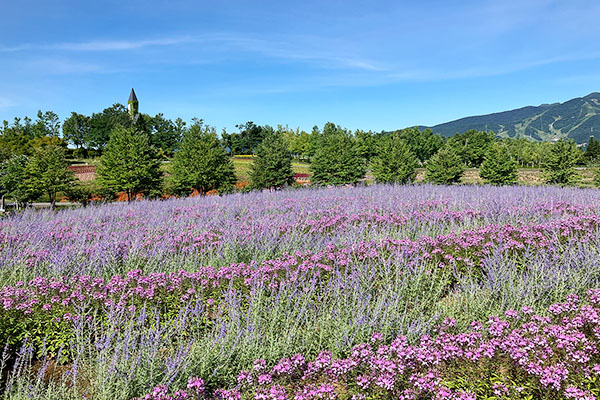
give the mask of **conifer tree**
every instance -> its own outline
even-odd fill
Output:
[[[543,169],[546,183],[564,185],[570,185],[575,183],[579,178],[574,167],[581,158],[581,152],[573,141],[562,139],[553,144],[543,164]]]
[[[459,182],[464,172],[464,165],[460,157],[450,148],[447,146],[442,148],[433,156],[429,160],[426,164],[426,169],[425,180],[428,182],[438,184],[447,184]]]
[[[374,159],[372,165],[372,169],[376,182],[381,183],[398,183],[403,184],[408,183],[414,180],[418,163],[416,156],[412,153],[406,142],[400,138],[398,134],[392,134],[392,135],[382,139],[377,147],[377,154]]]
[[[161,162],[158,158],[156,150],[151,146],[149,135],[145,132],[131,127],[127,128],[119,125],[111,132],[109,140],[97,171],[98,182],[105,190],[113,194],[120,191],[126,192],[128,201],[134,200],[136,195],[142,193],[151,195],[160,189],[162,182]]]
[[[596,162],[596,161],[600,160],[600,142],[597,140],[592,136],[591,136],[588,143],[585,153],[585,157],[592,162]]]
[[[310,169],[313,173],[311,180],[318,184],[327,185],[355,184],[363,177],[366,171],[364,162],[356,148],[354,141],[347,131],[331,123],[327,123],[324,128],[323,132],[318,141],[318,146],[314,156],[311,162]]]
[[[203,125],[201,120],[197,120],[191,127],[183,132],[183,138],[178,150],[174,155],[172,177],[176,192],[180,194],[188,194],[195,189],[202,195],[213,189],[223,193],[231,190],[236,179],[233,164],[227,152],[219,140],[214,129]]]
[[[251,173],[252,187],[259,189],[262,188],[278,188],[294,183],[294,173],[292,167],[292,160],[289,148],[288,143],[284,137],[280,132],[274,132],[267,135],[257,149],[255,158],[251,167]]]
[[[517,162],[512,158],[506,145],[498,142],[491,144],[486,154],[479,173],[484,182],[493,185],[503,185],[516,183],[518,167]]]

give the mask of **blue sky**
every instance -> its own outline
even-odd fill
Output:
[[[0,2],[0,12],[3,16],[0,31],[0,120],[27,115],[34,116],[38,109],[56,111],[63,120],[73,111],[90,115],[116,102],[126,103],[130,89],[134,87],[140,101],[140,111],[153,115],[162,111],[168,118],[201,118],[220,129],[235,130],[235,125],[250,120],[260,124],[285,124],[307,130],[331,121],[351,129],[391,130],[419,124],[431,125],[463,117],[565,100],[600,90],[600,2],[596,0],[448,1],[231,1],[34,1]]]

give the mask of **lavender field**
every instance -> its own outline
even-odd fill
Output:
[[[27,211],[0,221],[0,339],[4,347],[0,368],[2,398],[19,399],[338,399],[592,399],[600,397],[600,190],[546,187],[427,186],[423,185],[298,190],[104,205],[61,211]]]

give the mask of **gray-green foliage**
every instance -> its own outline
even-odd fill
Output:
[[[426,164],[425,180],[428,182],[438,184],[447,184],[459,182],[464,172],[465,168],[461,159],[452,148],[446,146],[439,150],[434,156],[430,158]]]
[[[347,131],[331,123],[327,123],[319,140],[318,148],[311,162],[310,169],[313,174],[311,180],[318,184],[325,185],[331,184],[334,185],[357,183],[364,176],[366,169],[364,161],[360,155],[352,137]]]
[[[130,317],[125,313],[112,317],[92,336],[85,333],[86,325],[71,343],[73,354],[77,354],[78,375],[65,374],[49,384],[24,371],[30,370],[30,364],[20,370],[4,371],[11,384],[5,395],[9,397],[56,399],[81,398],[79,383],[92,392],[94,399],[126,400],[148,393],[155,385],[172,383],[170,387],[181,388],[190,376],[202,376],[209,388],[234,385],[238,371],[251,368],[255,359],[264,358],[271,367],[281,358],[301,352],[310,359],[324,349],[331,350],[336,357],[346,356],[354,344],[367,341],[373,332],[382,332],[386,339],[405,334],[411,343],[428,333],[444,318],[455,318],[458,329],[463,330],[474,320],[485,321],[491,315],[500,315],[506,310],[530,306],[537,312],[544,312],[550,304],[563,300],[568,293],[583,295],[593,286],[600,269],[595,256],[589,252],[582,256],[578,249],[567,249],[559,257],[533,253],[518,261],[508,256],[490,259],[486,264],[484,276],[465,275],[427,264],[409,268],[401,260],[355,261],[350,273],[332,277],[315,285],[307,281],[287,284],[277,288],[260,287],[248,294],[234,293],[221,300],[215,310],[214,320],[194,317],[193,311],[187,310],[171,322],[161,320],[150,310]],[[449,279],[456,281],[450,291]]]
[[[496,142],[490,146],[483,162],[481,166],[479,174],[485,183],[496,185],[514,184],[517,180],[517,171],[518,166],[516,161],[512,157],[505,143]]]
[[[129,201],[133,200],[138,193],[149,194],[153,194],[160,189],[162,182],[161,164],[155,149],[151,146],[148,134],[134,128],[126,128],[119,125],[111,132],[109,140],[97,171],[97,178],[100,185],[106,190],[112,193],[122,191],[126,193]]]
[[[266,136],[258,147],[256,152],[256,156],[253,161],[250,174],[253,187],[258,189],[263,188],[277,188],[294,183],[294,173],[292,167],[292,160],[289,148],[288,143],[284,137],[280,132],[272,132]]]
[[[381,139],[377,147],[377,154],[372,163],[372,171],[377,183],[398,183],[402,184],[410,182],[415,179],[418,162],[416,157],[405,141],[400,138],[396,133]]]
[[[0,164],[0,186],[3,194],[16,202],[18,206],[22,205],[31,199],[31,196],[27,189],[26,181],[28,176],[26,168],[30,158],[24,155],[15,155]]]
[[[580,160],[582,156],[581,152],[573,141],[562,139],[553,144],[547,157],[543,164],[543,170],[546,183],[564,185],[570,185],[576,183],[579,178],[575,168],[576,165]]]
[[[172,179],[176,192],[183,194],[189,194],[193,189],[197,190],[200,194],[204,194],[211,190],[217,190],[222,193],[230,190],[235,182],[234,168],[229,156],[217,136],[213,127],[204,126],[201,120],[195,122],[190,128],[184,131],[182,141],[173,159]]]
[[[73,183],[74,179],[73,173],[67,169],[68,163],[66,159],[65,149],[58,146],[49,146],[36,149],[34,155],[30,160],[26,167],[26,171],[28,175],[26,181],[27,189],[32,198],[38,197],[42,193],[47,195],[52,206],[54,206],[56,199],[58,193],[68,190]]]

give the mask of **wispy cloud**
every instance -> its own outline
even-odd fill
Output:
[[[421,69],[397,70],[386,75],[390,78],[400,81],[436,81],[456,79],[490,77],[504,75],[554,64],[600,59],[600,53],[594,52],[588,53],[568,54],[552,57],[541,57],[536,59],[512,61],[507,60],[504,63],[492,65],[481,65],[464,68],[458,67],[454,68],[438,69],[425,68]]]
[[[150,40],[118,40],[96,41],[74,42],[51,43],[43,44],[26,44],[10,47],[0,47],[0,52],[17,52],[33,50],[61,50],[68,51],[91,52],[120,51],[138,49],[155,46],[170,46],[194,42],[198,42],[198,39],[187,37],[170,37]]]
[[[316,38],[310,38],[301,43],[296,38],[274,39],[265,39],[237,33],[215,33],[204,35],[170,36],[151,39],[129,40],[100,40],[77,42],[70,42],[39,44],[26,44],[10,47],[0,47],[0,53],[11,53],[36,51],[93,53],[130,51],[156,47],[169,49],[178,46],[195,46],[202,45],[202,50],[210,52],[236,54],[236,52],[243,52],[260,54],[265,57],[287,61],[301,61],[317,64],[330,68],[342,68],[375,71],[382,71],[387,68],[372,60],[365,59],[353,54],[339,51],[322,39]],[[314,48],[317,46],[325,49]]]

